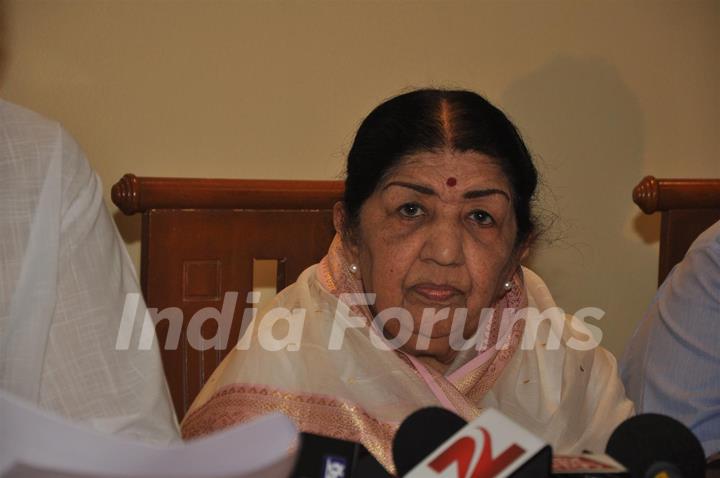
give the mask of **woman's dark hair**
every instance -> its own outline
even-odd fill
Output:
[[[533,234],[535,226],[531,208],[537,184],[537,172],[527,149],[518,131],[505,114],[475,92],[459,90],[421,89],[394,97],[377,106],[360,125],[348,157],[344,200],[350,230],[358,225],[361,207],[387,174],[404,158],[415,153],[447,149],[460,152],[473,151],[485,154],[494,158],[510,182],[518,231],[516,244],[522,243]]]

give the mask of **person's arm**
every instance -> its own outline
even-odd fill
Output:
[[[59,124],[0,99],[0,281],[0,388],[27,401],[106,432],[127,434],[148,440],[167,442],[178,438],[177,425],[168,394],[157,345],[146,351],[137,350],[136,340],[128,350],[115,350],[126,294],[135,294],[142,303],[132,265],[102,199],[102,187],[77,144]],[[134,322],[133,333],[143,325],[141,317]]]
[[[46,365],[43,376],[41,402],[50,408],[62,409],[69,415],[92,424],[96,428],[113,433],[120,432],[151,441],[168,442],[178,439],[178,427],[170,399],[156,340],[149,350],[138,350],[137,340],[143,317],[136,317],[130,347],[125,350],[115,348],[126,298],[130,293],[138,296],[140,309],[145,309],[130,258],[103,201],[101,181],[89,166],[77,144],[67,133],[62,132],[63,172],[62,213],[58,262],[58,292],[54,319],[48,343]]]
[[[720,221],[700,235],[681,262],[673,269],[661,287],[629,344],[622,362],[622,374],[629,394],[636,403],[638,411],[666,414],[680,420],[696,434],[702,443],[707,456],[720,450],[720,332]]]

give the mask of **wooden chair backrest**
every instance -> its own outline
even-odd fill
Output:
[[[661,226],[659,260],[658,285],[660,285],[674,266],[681,261],[690,246],[700,233],[720,219],[720,179],[657,179],[652,176],[647,176],[633,189],[633,200],[646,215],[661,211]]]
[[[173,320],[160,320],[156,328],[166,375],[177,414],[180,420],[212,372],[237,342],[248,293],[253,290],[253,263],[260,258],[277,260],[277,291],[295,281],[301,272],[324,257],[333,236],[332,207],[343,195],[342,181],[312,181],[152,178],[127,174],[112,187],[112,201],[127,215],[142,213],[141,287],[148,307],[160,310],[176,306],[182,313],[182,326],[177,349],[166,346]],[[188,345],[188,324],[195,313],[205,307],[222,308],[225,292],[238,292],[227,346],[200,351]],[[218,329],[218,321],[206,319],[200,332],[204,338],[214,337]]]

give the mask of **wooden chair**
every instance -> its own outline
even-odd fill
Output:
[[[164,367],[177,415],[181,419],[211,373],[237,341],[247,295],[253,288],[253,260],[277,260],[277,291],[293,282],[304,269],[320,260],[326,252],[334,234],[332,222],[332,206],[342,197],[343,185],[341,181],[290,181],[162,178],[139,177],[128,173],[112,187],[112,201],[127,215],[142,213],[141,258],[141,288],[149,308],[163,309],[177,306],[182,313],[182,325],[177,350],[165,346],[173,325],[171,319],[158,321],[157,329]],[[227,347],[201,351],[187,345],[188,322],[197,311],[206,307],[222,308],[224,295],[230,291],[238,291]],[[217,321],[207,320],[200,333],[205,338],[213,337],[217,330]]]
[[[681,261],[690,246],[700,233],[720,219],[720,179],[657,179],[652,176],[647,176],[633,189],[633,200],[645,214],[651,214],[660,210],[662,215],[661,220],[658,285],[660,285],[674,266]]]

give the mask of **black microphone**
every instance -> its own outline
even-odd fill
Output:
[[[417,411],[406,418],[399,428],[393,440],[393,457],[398,475],[419,478],[441,476],[447,469],[456,468],[460,477],[484,478],[494,476],[526,477],[541,478],[550,476],[552,450],[548,445],[494,409],[486,409],[469,424],[452,412],[441,408],[429,407]],[[480,454],[474,452],[479,448]]]
[[[665,462],[656,462],[648,469],[644,476],[647,478],[684,478],[680,471],[677,467],[669,463]]]
[[[291,474],[291,478],[392,478],[391,476],[366,448],[359,443],[303,432],[301,435],[300,448],[295,468]]]
[[[445,409],[437,407],[428,407],[416,411],[407,417],[402,423],[394,436],[392,450],[394,462],[398,476],[402,477],[436,449],[444,442],[468,423],[456,414]]]
[[[703,478],[705,474],[705,460],[704,451],[697,437],[679,421],[667,416],[651,413],[635,415],[620,424],[610,437],[605,452],[628,468],[633,478],[677,477],[688,478]]]

